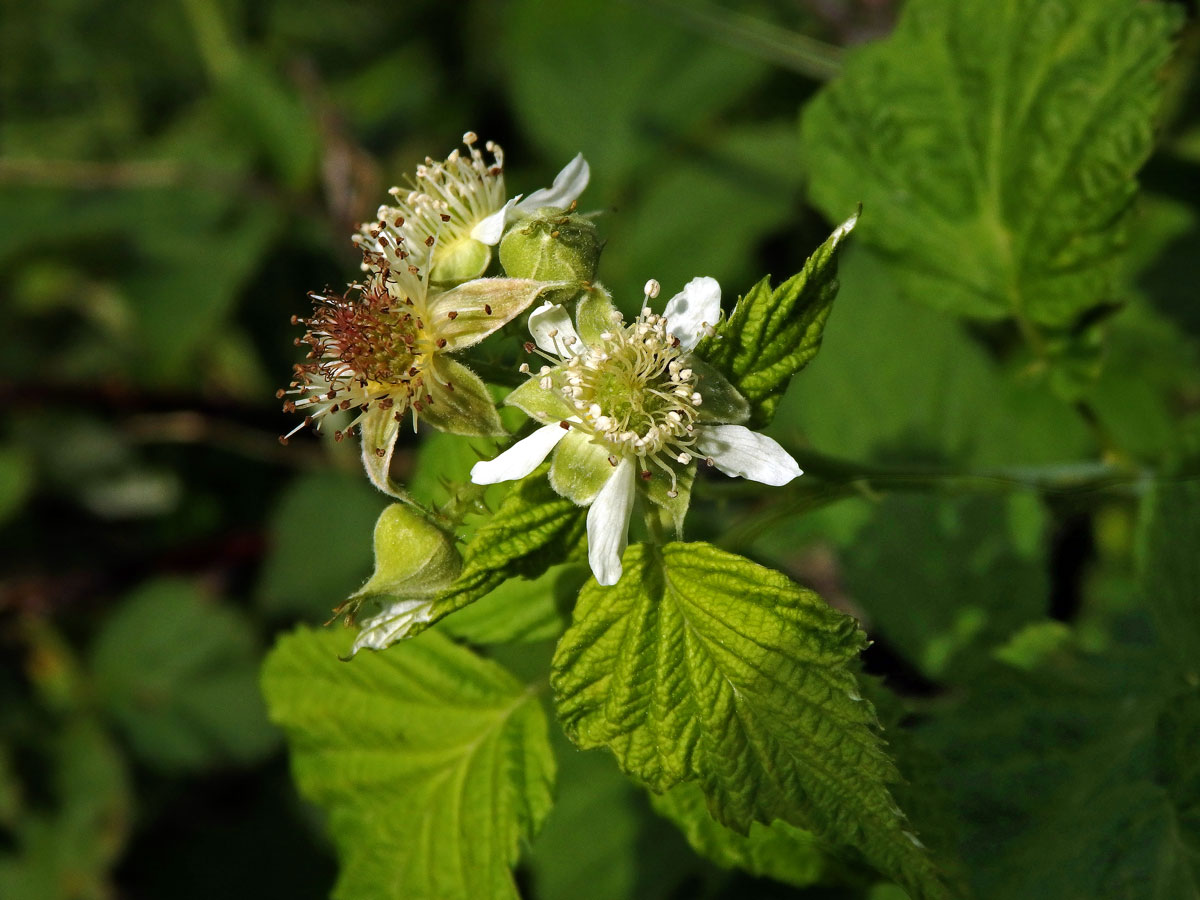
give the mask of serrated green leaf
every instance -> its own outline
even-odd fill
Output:
[[[702,789],[692,781],[675,786],[664,794],[651,795],[652,808],[678,825],[695,851],[725,868],[740,868],[753,875],[767,877],[799,887],[810,885],[820,881],[829,859],[820,849],[813,834],[778,820],[768,826],[758,822],[752,823],[748,833],[743,835],[720,824],[709,814]]]
[[[90,675],[102,709],[113,719],[142,759],[163,770],[195,770],[222,763],[248,763],[261,759],[275,747],[278,735],[268,722],[257,688],[258,646],[250,623],[233,610],[205,597],[191,582],[162,580],[147,584],[130,596],[107,618],[90,651]]]
[[[303,795],[327,810],[330,834],[338,848],[342,868],[334,898],[394,898],[398,900],[470,900],[518,897],[511,873],[521,841],[532,837],[549,811],[555,766],[547,735],[545,715],[535,694],[495,662],[486,661],[435,632],[382,654],[365,654],[348,663],[338,661],[347,644],[344,634],[299,630],[281,639],[264,663],[263,688],[273,720],[286,730],[291,745],[293,774]]]
[[[1036,326],[1065,329],[1098,306],[1111,300],[1137,171],[1150,153],[1162,84],[1159,74],[1168,57],[1181,12],[1174,4],[1098,0],[912,0],[892,35],[848,58],[842,75],[807,106],[802,132],[813,171],[812,197],[829,216],[839,217],[849,205],[861,201],[870,214],[861,230],[862,239],[887,255],[909,296],[963,315],[994,319],[1013,317]]]
[[[1149,498],[1144,535],[1143,583],[1146,601],[1155,620],[1161,640],[1168,650],[1178,672],[1194,684],[1200,681],[1200,546],[1200,484],[1193,482],[1168,482],[1158,486]]]
[[[716,330],[714,335],[703,340],[694,352],[723,373],[751,404],[750,427],[759,428],[769,423],[792,376],[806,366],[819,350],[827,318],[838,290],[837,260],[842,241],[854,228],[858,219],[857,214],[839,226],[823,244],[809,257],[801,271],[772,290],[769,277],[763,278],[738,302],[730,316]]]
[[[816,832],[824,839],[857,847],[875,865],[905,885],[917,897],[943,896],[939,878],[916,838],[911,835],[886,786],[897,776],[874,730],[874,711],[858,692],[852,666],[866,641],[854,622],[780,574],[708,545],[674,543],[658,549],[636,544],[624,554],[625,577],[612,588],[589,583],[580,594],[573,623],[559,643],[551,678],[564,728],[580,747],[609,746],[624,770],[660,793],[684,781],[698,781],[717,820],[744,833],[756,821],[768,823],[778,819]]]

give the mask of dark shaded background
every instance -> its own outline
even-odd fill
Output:
[[[0,896],[11,898],[326,896],[336,869],[317,816],[293,794],[282,746],[257,697],[257,666],[273,634],[297,621],[317,622],[370,572],[370,528],[386,501],[361,477],[356,447],[315,436],[277,444],[291,424],[274,397],[296,357],[290,316],[305,313],[305,291],[346,282],[358,270],[350,232],[425,155],[445,156],[468,128],[505,146],[510,193],[533,191],[582,150],[594,174],[580,207],[604,211],[601,277],[628,310],[652,276],[671,294],[695,274],[717,276],[730,300],[764,274],[790,275],[830,228],[804,201],[807,172],[797,114],[843,47],[886,33],[896,10],[889,0],[778,0],[740,5],[483,2],[230,2],[183,0],[152,4],[11,0],[0,10],[0,547]],[[853,247],[821,357],[790,394],[774,430],[815,474],[811,492],[727,518],[740,488],[715,488],[718,506],[696,513],[695,530],[784,569],[864,619],[876,640],[866,665],[906,697],[941,697],[947,675],[1034,618],[1070,622],[1084,645],[1102,646],[1114,628],[1141,628],[1130,611],[1134,501],[1127,490],[1074,492],[969,479],[996,466],[1048,466],[1102,458],[1101,433],[1050,397],[1016,386],[990,335],[899,299],[880,261]],[[1161,151],[1150,164],[1128,293],[1139,314],[1115,345],[1139,378],[1116,382],[1102,431],[1117,434],[1138,463],[1156,463],[1196,429],[1200,156],[1194,88],[1177,90]],[[795,891],[703,864],[608,768],[581,776],[611,794],[612,824],[564,786],[559,822],[582,808],[580,831],[547,828],[520,879],[536,897],[645,896],[859,896],[858,889]],[[641,847],[639,859],[603,865],[606,881],[571,863],[592,828]],[[873,482],[842,478],[824,455],[882,467]],[[777,45],[761,23],[819,39],[815,50]],[[418,441],[409,438],[398,466],[409,473]]]

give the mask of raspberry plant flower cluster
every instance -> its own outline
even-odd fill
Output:
[[[316,292],[314,313],[303,320],[308,358],[296,366],[285,407],[317,425],[344,415],[334,437],[360,431],[364,467],[373,484],[397,498],[375,525],[375,574],[336,609],[356,631],[342,669],[328,665],[335,639],[300,635],[277,648],[265,680],[277,719],[298,742],[298,779],[342,822],[396,821],[396,838],[378,846],[342,835],[345,896],[381,855],[396,853],[396,896],[516,897],[510,869],[548,810],[553,768],[541,705],[508,672],[462,644],[521,640],[526,601],[547,606],[562,584],[579,585],[570,624],[550,622],[558,641],[548,678],[559,721],[577,747],[607,747],[625,774],[653,791],[689,835],[700,826],[745,836],[754,822],[810,830],[830,846],[847,845],[919,897],[943,897],[941,878],[889,793],[897,776],[879,738],[875,713],[856,687],[855,662],[866,641],[855,622],[785,577],[706,541],[685,541],[687,510],[706,493],[707,469],[781,489],[803,473],[791,453],[761,432],[791,378],[815,356],[837,289],[835,261],[858,216],[841,223],[795,275],[776,287],[764,278],[725,312],[717,280],[696,276],[659,307],[660,284],[647,280],[636,315],[628,320],[597,276],[601,246],[594,218],[575,209],[590,172],[581,154],[568,163],[549,188],[507,198],[501,147],[470,134],[443,162],[427,159],[354,238],[363,255],[361,279],[344,292]],[[349,700],[314,719],[293,716],[289,692],[305,672],[319,672],[335,698],[372,683],[405,708],[404,728],[393,733],[356,719],[366,742],[386,740],[361,767],[388,786],[374,799],[322,794],[323,758],[359,747],[326,720],[348,720],[383,697]],[[438,509],[423,507],[391,476],[392,455],[403,425],[494,441],[448,488],[450,500]],[[508,435],[493,396],[528,419]],[[488,385],[469,365],[484,339],[488,344]],[[467,609],[498,611],[481,632]],[[434,837],[411,847],[401,836],[415,829]],[[446,816],[459,807],[480,810],[477,817]],[[706,537],[721,540],[709,519]]]

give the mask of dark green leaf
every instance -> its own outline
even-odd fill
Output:
[[[1200,682],[1200,482],[1168,481],[1158,486],[1149,498],[1144,538],[1143,583],[1147,603],[1155,619],[1162,642],[1168,648],[1177,670],[1193,684]]]
[[[1029,327],[1068,327],[1090,310],[1112,299],[1137,171],[1151,151],[1162,84],[1160,72],[1168,58],[1181,9],[1168,3],[1130,3],[1125,0],[912,0],[891,36],[848,57],[843,74],[809,105],[804,120],[804,140],[815,177],[811,182],[814,201],[834,219],[857,201],[869,211],[861,237],[889,257],[908,295],[967,316],[1019,319]]]
[[[103,708],[122,730],[140,757],[163,770],[201,769],[220,763],[246,763],[259,760],[273,749],[278,736],[267,720],[257,686],[258,646],[250,625],[240,614],[207,598],[191,582],[160,580],[146,585],[125,600],[106,620],[93,645],[90,660],[91,677]]]

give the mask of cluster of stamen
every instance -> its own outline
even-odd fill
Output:
[[[697,388],[697,374],[687,365],[687,356],[670,330],[668,320],[645,307],[633,322],[625,326],[619,313],[613,312],[612,328],[600,335],[598,344],[583,349],[572,347],[575,337],[550,336],[560,348],[562,374],[555,378],[554,370],[544,365],[537,374],[544,390],[558,390],[576,411],[580,422],[564,421],[562,426],[580,428],[610,450],[609,463],[615,467],[623,457],[637,459],[642,478],[649,481],[656,466],[672,479],[668,496],[677,496],[677,473],[671,462],[686,465],[693,461],[696,423],[703,400]],[[521,371],[533,374],[526,364]],[[647,302],[654,295],[647,290]]]
[[[442,162],[426,157],[425,163],[417,167],[415,180],[411,180],[408,188],[392,187],[389,191],[396,201],[394,206],[382,205],[377,212],[378,222],[364,224],[354,239],[364,250],[364,267],[374,264],[370,252],[381,234],[390,235],[394,247],[404,242],[414,249],[422,245],[431,248],[437,243],[453,243],[468,236],[475,225],[504,206],[503,150],[491,140],[484,145],[491,161],[475,145],[479,138],[473,131],[462,136],[467,149],[466,155],[456,149]]]
[[[344,430],[335,431],[335,440],[347,436],[371,408],[392,409],[398,422],[411,409],[415,426],[417,415],[432,399],[425,387],[425,362],[430,343],[418,304],[411,295],[397,299],[386,274],[378,271],[363,284],[352,285],[344,294],[311,292],[315,310],[310,318],[293,317],[293,324],[305,325],[306,333],[294,343],[309,346],[305,361],[294,366],[294,376],[288,388],[277,392],[277,397],[285,399],[284,412],[305,412],[304,420],[280,440],[283,444],[306,425],[320,426],[323,417],[335,412],[357,408],[358,414]]]

